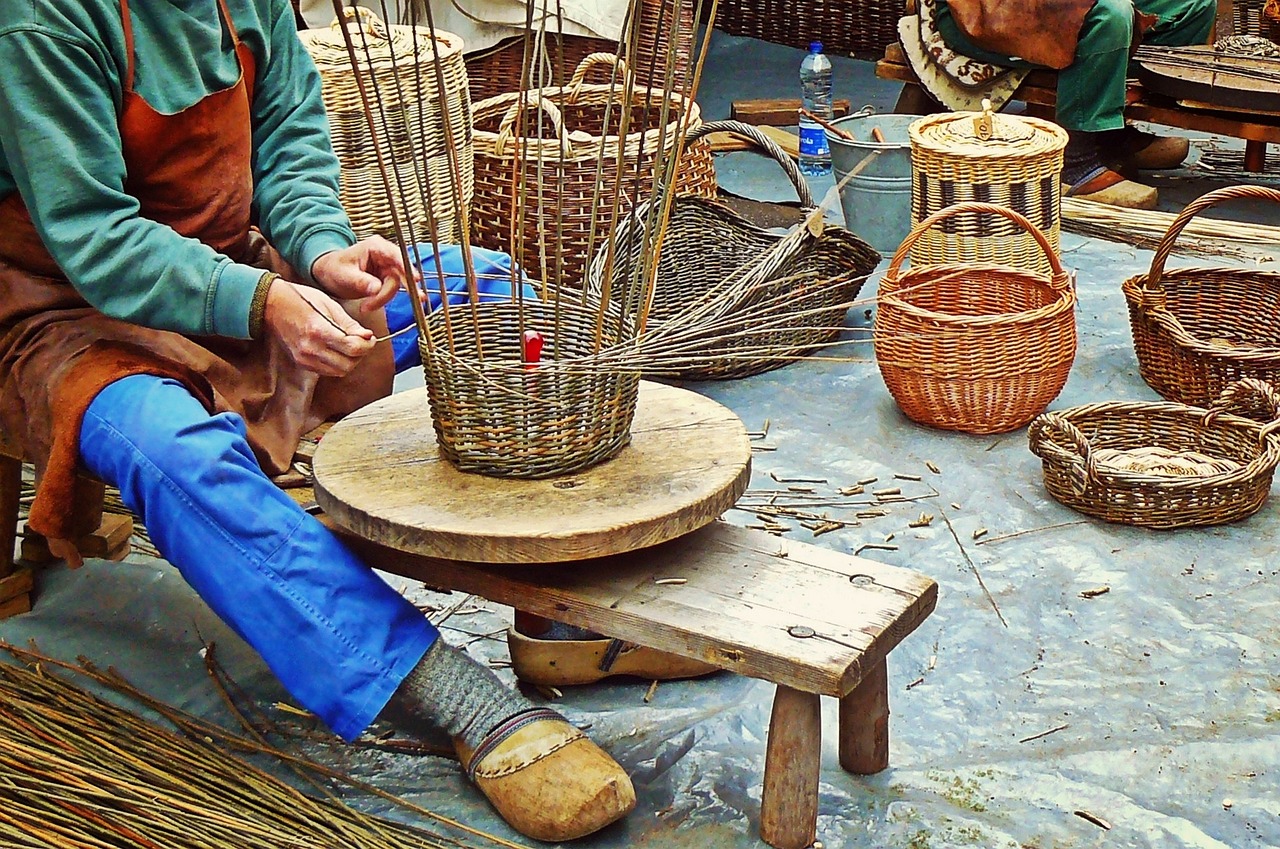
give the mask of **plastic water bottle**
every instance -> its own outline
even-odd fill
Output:
[[[803,60],[800,69],[803,109],[829,122],[833,116],[833,78],[831,61],[823,54],[821,42],[815,41],[810,43],[810,51]],[[832,173],[831,157],[824,128],[817,122],[801,113],[799,117],[799,168],[804,175],[820,176]]]

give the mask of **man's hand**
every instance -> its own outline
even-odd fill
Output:
[[[311,273],[316,282],[333,297],[340,300],[364,299],[360,309],[366,313],[384,307],[403,285],[404,269],[401,252],[393,243],[379,236],[372,236],[351,247],[322,254],[312,265]],[[416,269],[411,269],[412,278],[417,281],[420,275]]]
[[[361,358],[373,350],[375,344],[373,333],[358,323],[334,300],[316,288],[292,283],[277,277],[271,284],[268,292],[263,322],[267,331],[279,337],[298,366],[324,376],[340,377],[350,372]]]

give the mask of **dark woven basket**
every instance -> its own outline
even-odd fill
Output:
[[[467,55],[465,61],[471,98],[473,103],[501,94],[521,90],[522,74],[525,58],[525,37],[517,36],[506,40],[491,48]],[[581,61],[593,53],[614,53],[618,44],[607,39],[576,35],[547,33],[546,54],[549,60],[550,85],[565,85]],[[536,79],[530,79],[526,84],[529,88],[537,85]]]
[[[639,390],[639,374],[582,366],[596,351],[597,313],[584,307],[563,303],[527,300],[452,307],[432,313],[427,319],[432,342],[419,341],[433,423],[440,452],[461,470],[497,477],[540,478],[577,471],[607,460],[628,444]],[[546,341],[541,360],[535,365],[525,363],[523,342],[526,331],[538,331]],[[619,340],[605,336],[600,342],[605,348]]]
[[[1245,518],[1260,509],[1269,493],[1275,468],[1280,459],[1280,399],[1268,384],[1247,379],[1228,388],[1210,410],[1171,402],[1110,402],[1085,405],[1043,414],[1032,422],[1028,433],[1031,450],[1041,458],[1046,488],[1054,499],[1083,513],[1112,522],[1164,529],[1222,524]],[[1260,404],[1268,410],[1269,425],[1235,414],[1254,411]],[[1151,467],[1168,463],[1164,454],[1178,461],[1159,472]],[[1150,459],[1152,449],[1163,452],[1160,458]]]
[[[680,193],[673,200],[657,266],[647,328],[652,333],[687,320],[696,309],[700,321],[714,320],[717,338],[701,351],[662,363],[661,375],[695,380],[739,378],[778,368],[837,339],[848,309],[868,275],[879,263],[880,255],[860,238],[839,226],[826,224],[818,236],[807,231],[791,248],[777,255],[755,275],[763,281],[743,290],[731,284],[742,277],[742,270],[777,244],[783,237],[753,224],[723,204],[700,197]],[[644,291],[632,279],[644,272],[646,207],[641,209],[620,230],[611,256],[608,244],[596,252],[588,279],[589,290],[599,297],[606,279],[631,282],[630,291]],[[755,128],[736,121],[709,122],[691,132],[689,138],[730,131],[752,142],[784,169],[796,190],[804,210],[809,213],[815,205],[808,186],[789,155]]]
[[[1165,264],[1179,235],[1197,213],[1231,199],[1264,199],[1280,204],[1280,190],[1242,184],[1209,192],[1187,206],[1171,225],[1158,247],[1148,273],[1129,278],[1121,285],[1128,305],[1135,350],[1142,378],[1166,399],[1196,406],[1209,406],[1227,386],[1249,376],[1280,385],[1280,273],[1240,267],[1194,267],[1166,271]]]
[[[714,25],[728,34],[750,37],[798,48],[807,48],[811,41],[821,40],[827,53],[854,56],[865,59],[880,59],[888,45],[898,40],[897,25],[904,12],[903,0],[804,0],[798,3],[779,0],[721,0]]]

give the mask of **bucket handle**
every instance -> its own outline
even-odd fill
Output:
[[[1050,282],[1055,288],[1064,289],[1070,285],[1070,276],[1063,268],[1058,256],[1040,229],[1024,216],[1010,208],[981,202],[968,201],[952,205],[937,212],[915,225],[896,251],[884,276],[887,280],[895,281],[899,278],[901,266],[914,245],[924,233],[938,223],[956,215],[968,212],[999,215],[1011,221],[1029,233],[1041,248],[1049,262],[1052,273]]]
[[[615,54],[604,52],[596,52],[588,55],[582,59],[575,69],[567,86],[568,92],[566,102],[575,103],[580,95],[587,73],[598,66],[609,66],[611,70],[610,79],[611,85],[615,78],[621,77],[624,85],[636,86],[627,63],[621,58]]]
[[[802,208],[811,211],[816,205],[812,193],[794,160],[774,141],[753,126],[738,121],[725,120],[704,123],[690,131],[686,136],[686,143],[716,132],[726,132],[743,138],[753,143],[762,153],[775,160],[782,168],[796,191]]]
[[[1171,224],[1168,230],[1159,243],[1149,271],[1143,284],[1144,290],[1151,293],[1163,291],[1160,283],[1167,260],[1174,247],[1176,241],[1183,230],[1198,213],[1221,203],[1236,199],[1260,199],[1280,203],[1280,191],[1262,186],[1245,184],[1221,188],[1207,193],[1187,205]]]
[[[494,153],[499,156],[503,155],[507,144],[514,135],[514,124],[519,113],[530,107],[536,107],[550,119],[563,155],[567,157],[571,155],[571,138],[566,130],[563,115],[558,106],[549,98],[544,96],[541,90],[525,91],[508,109],[501,120],[494,143]]]

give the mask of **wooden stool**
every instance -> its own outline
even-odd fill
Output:
[[[766,754],[761,812],[761,837],[778,849],[805,849],[816,837],[821,740],[820,696],[839,698],[840,764],[856,775],[876,772],[888,766],[887,654],[933,611],[938,586],[924,575],[718,522],[700,521],[729,507],[745,487],[750,449],[741,423],[724,408],[693,393],[643,383],[631,445],[608,463],[571,475],[538,481],[505,480],[461,473],[437,456],[424,391],[404,392],[359,411],[333,427],[314,457],[316,497],[330,523],[371,565],[433,586],[467,592],[535,614],[777,684]]]

